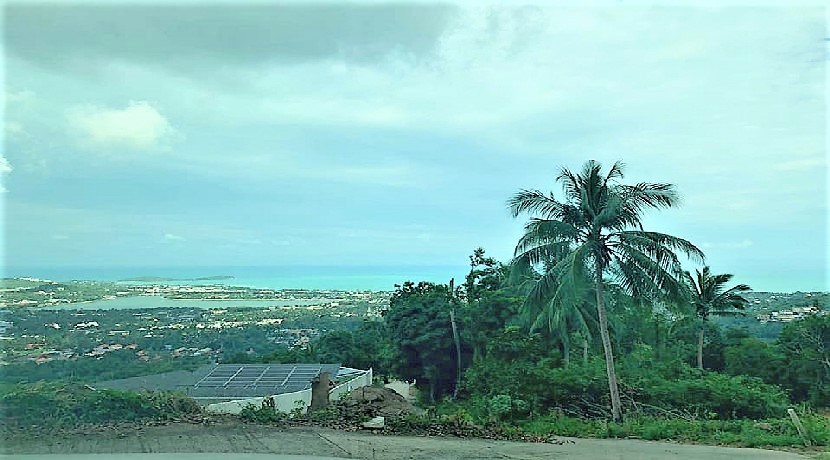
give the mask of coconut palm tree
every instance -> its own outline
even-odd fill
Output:
[[[705,328],[709,316],[732,316],[739,315],[748,301],[739,294],[751,290],[749,286],[742,283],[725,290],[725,286],[732,278],[733,274],[726,274],[712,275],[708,266],[704,266],[702,271],[697,269],[694,277],[689,271],[684,272],[684,279],[690,294],[690,300],[696,314],[701,319],[701,325],[698,335],[698,349],[697,360],[698,368],[703,370],[703,351]]]
[[[540,294],[548,297],[553,303],[568,304],[582,297],[588,288],[594,291],[599,328],[606,363],[613,420],[621,420],[622,413],[605,304],[606,275],[631,295],[645,295],[665,291],[678,292],[677,279],[682,273],[676,250],[695,260],[703,260],[704,254],[689,241],[662,233],[643,231],[641,219],[643,212],[650,208],[669,208],[677,203],[678,198],[673,185],[645,183],[626,185],[618,183],[624,176],[622,163],[616,162],[605,175],[600,164],[592,160],[585,163],[581,172],[574,173],[564,167],[556,180],[564,186],[564,201],[538,190],[522,190],[507,201],[513,217],[525,214],[531,215],[523,234],[516,246],[513,263],[517,265],[536,266],[551,261],[538,279]]]

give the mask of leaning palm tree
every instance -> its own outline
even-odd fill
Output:
[[[696,277],[688,271],[684,272],[684,278],[690,294],[690,300],[696,315],[701,319],[701,325],[698,335],[698,347],[697,360],[698,368],[703,370],[703,350],[706,322],[710,316],[732,316],[740,314],[748,301],[739,294],[751,290],[749,286],[742,283],[725,290],[725,286],[732,278],[733,274],[726,274],[712,275],[708,266],[704,266],[702,270],[696,270]]]
[[[605,175],[600,164],[592,160],[587,162],[577,175],[564,167],[556,180],[564,185],[565,200],[560,202],[554,195],[535,190],[521,190],[507,202],[514,218],[526,213],[531,217],[516,247],[513,263],[520,266],[548,265],[538,279],[539,289],[554,302],[567,302],[580,298],[587,289],[593,287],[600,333],[606,362],[613,420],[621,420],[622,413],[605,304],[605,274],[631,295],[643,295],[666,291],[678,292],[677,277],[682,273],[676,251],[680,251],[693,260],[704,260],[703,252],[686,240],[662,233],[643,231],[641,220],[642,213],[649,208],[668,208],[677,204],[678,198],[673,185],[644,183],[625,185],[618,182],[623,176],[623,164],[615,163]]]

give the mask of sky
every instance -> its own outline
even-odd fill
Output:
[[[0,178],[5,267],[335,265],[464,265],[477,246],[507,262],[525,221],[510,217],[504,202],[519,189],[562,190],[555,180],[562,166],[578,170],[585,160],[626,162],[626,180],[674,183],[682,197],[681,207],[647,214],[647,228],[687,238],[705,251],[713,272],[729,273],[758,290],[828,290],[827,86],[827,13],[818,6],[705,6],[622,4],[567,7],[551,4],[528,5],[309,3],[191,4],[36,4],[7,4],[3,13],[4,105]]]

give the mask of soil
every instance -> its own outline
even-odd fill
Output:
[[[565,459],[574,460],[631,458],[647,460],[652,459],[679,458],[697,460],[725,460],[758,459],[781,460],[806,458],[795,453],[627,440],[608,440],[560,438],[560,444],[520,442],[442,437],[389,436],[363,432],[350,432],[320,428],[276,428],[272,426],[244,424],[235,419],[227,418],[197,423],[173,423],[165,425],[119,425],[67,432],[53,432],[34,435],[7,435],[0,449],[1,454],[74,454],[153,453],[259,453],[307,455],[346,458],[406,460],[477,459],[493,458],[534,460],[539,459]]]
[[[389,418],[409,415],[422,412],[393,389],[363,386],[352,391],[350,395],[339,402],[338,405],[347,411],[362,415],[374,417],[381,416]]]

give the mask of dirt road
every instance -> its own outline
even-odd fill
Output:
[[[384,436],[361,432],[347,432],[313,428],[280,430],[265,426],[221,423],[212,425],[181,424],[114,430],[101,430],[96,433],[31,437],[16,437],[6,440],[0,451],[5,454],[168,453],[172,452],[301,454],[313,456],[346,458],[426,460],[443,459],[520,459],[525,460],[548,459],[588,460],[601,459],[649,459],[736,460],[747,459],[768,460],[805,459],[806,457],[791,453],[761,450],[686,445],[632,440],[603,440],[562,438],[564,445],[472,439]]]

